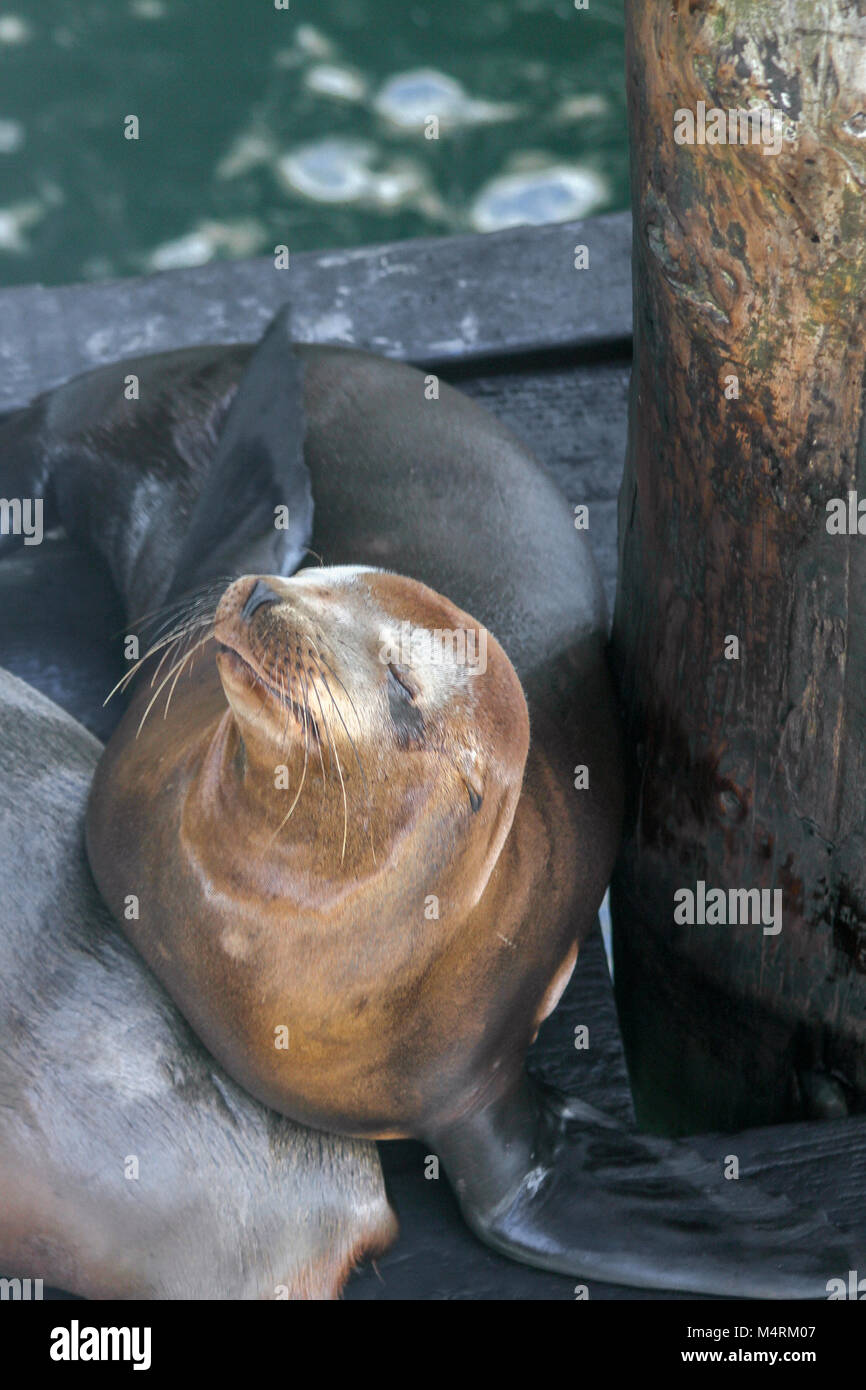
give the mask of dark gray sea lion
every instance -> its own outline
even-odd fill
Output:
[[[354,1263],[389,1244],[395,1229],[373,1145],[308,1131],[256,1103],[216,1066],[151,973],[114,926],[87,872],[82,846],[85,803],[102,746],[79,725],[34,690],[0,669],[0,879],[3,905],[0,954],[0,1265],[3,1275],[35,1278],[88,1297],[210,1299],[336,1296]]]
[[[394,1056],[430,1045],[427,1070],[414,1057],[410,1080],[379,1112],[359,1115],[358,1094],[371,1054],[362,1048],[353,1077],[349,1039],[328,1104],[290,1088],[266,1094],[318,1123],[365,1134],[421,1133],[441,1156],[470,1225],[495,1248],[545,1268],[636,1285],[760,1296],[821,1296],[829,1279],[854,1258],[849,1243],[820,1216],[799,1213],[704,1164],[687,1148],[629,1135],[588,1108],[529,1085],[522,1057],[538,1021],[555,1001],[598,907],[616,851],[620,811],[619,741],[605,658],[606,618],[595,568],[561,496],[513,436],[455,391],[428,400],[421,374],[381,359],[334,349],[300,348],[289,355],[303,365],[304,447],[316,508],[312,545],[328,564],[382,567],[435,592],[420,606],[455,605],[469,625],[493,633],[526,701],[530,734],[516,806],[513,781],[519,731],[509,755],[483,695],[477,750],[493,774],[510,769],[492,804],[506,809],[488,824],[490,872],[470,916],[455,914],[455,931],[465,930],[474,910],[487,929],[500,905],[507,917],[498,949],[502,999],[489,960],[481,981],[448,958],[406,992],[389,1036]],[[147,589],[169,593],[182,528],[157,534],[137,524],[128,481],[153,516],[188,504],[190,477],[205,480],[237,382],[263,362],[248,348],[212,348],[108,368],[55,393],[14,424],[19,476],[43,478],[55,504],[55,518],[100,548],[136,619]],[[117,912],[121,889],[151,897],[153,938],[144,913],[135,939],[209,1041],[249,1086],[265,1092],[251,1062],[257,1043],[233,1037],[232,975],[211,955],[213,995],[197,994],[165,928],[170,879],[160,880],[157,834],[142,878],[132,828],[154,796],[171,793],[166,809],[176,815],[189,788],[149,783],[135,811],[121,764],[133,751],[146,693],[139,689],[100,774],[91,815],[90,848],[98,879]],[[280,684],[298,625],[279,575],[259,566],[223,592],[224,648],[250,669],[233,682],[261,683],[262,715],[296,730],[315,709]],[[200,672],[163,724],[172,751],[211,749],[217,775],[229,759],[242,776],[248,735],[214,673],[213,610],[192,609]],[[411,659],[365,696],[392,720],[382,727],[384,767],[424,754],[427,731],[451,734],[447,708],[437,724]],[[440,848],[477,835],[486,795],[459,755],[465,776],[448,784],[454,839],[416,839]],[[339,636],[329,619],[336,607],[326,578],[312,619],[314,640],[329,650]],[[254,906],[247,881],[239,881],[236,949],[239,961],[250,955],[245,917]],[[218,774],[198,803],[220,848]],[[363,950],[378,950],[383,991],[389,967],[388,932],[361,935]],[[117,406],[122,380],[131,372],[150,383],[139,401]],[[168,468],[165,455],[167,411],[185,452]],[[448,1048],[447,1029],[424,1030],[439,1006],[459,1022]],[[280,436],[260,437],[270,476],[279,470]],[[128,565],[122,542],[129,527],[147,564]],[[395,825],[409,808],[384,797],[376,812]],[[321,847],[332,875],[342,849],[333,833]],[[110,500],[87,485],[106,473]],[[266,863],[274,824],[255,850]],[[307,877],[317,858],[303,845]],[[60,459],[66,472],[62,488],[53,477]],[[514,892],[502,895],[502,877],[510,873]],[[209,727],[223,725],[218,748]],[[321,901],[321,876],[310,892]]]

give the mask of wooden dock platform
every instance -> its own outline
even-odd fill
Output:
[[[612,609],[616,577],[616,506],[625,449],[631,348],[631,220],[627,213],[577,223],[292,256],[289,270],[276,270],[271,261],[225,262],[135,280],[55,288],[34,286],[0,292],[0,415],[23,405],[38,393],[86,370],[124,357],[207,342],[250,341],[258,337],[277,308],[289,299],[297,339],[370,349],[432,370],[481,402],[516,432],[551,472],[570,501],[589,505],[589,537]],[[464,1227],[445,1181],[425,1181],[422,1146],[395,1142],[381,1146],[389,1189],[401,1222],[401,1237],[376,1268],[367,1267],[351,1278],[348,1299],[574,1299],[576,1280],[525,1268],[488,1251]],[[534,1046],[532,1064],[546,1078],[629,1123],[631,1100],[601,936],[598,932],[585,948],[566,996]],[[787,1127],[784,1145],[772,1129],[737,1137],[742,1174],[758,1174],[766,1190],[818,1201],[831,1214],[847,1218],[866,1192],[866,1162],[844,1160],[844,1126],[864,1127],[866,1116],[830,1125]],[[592,1283],[591,1299],[660,1297],[649,1293]],[[708,1136],[695,1142],[707,1158],[729,1152],[731,1137]],[[590,1049],[576,1052],[573,1041],[576,1023],[590,1026]],[[588,247],[588,269],[575,269],[575,247]]]

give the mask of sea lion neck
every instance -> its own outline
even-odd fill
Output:
[[[284,747],[278,748],[272,738],[240,720],[228,700],[227,708],[215,728],[209,732],[202,762],[202,775],[215,793],[218,787],[223,800],[241,797],[258,803],[273,802],[275,784],[282,768],[287,778],[300,756],[301,769],[304,761],[303,747],[299,751],[288,738]]]

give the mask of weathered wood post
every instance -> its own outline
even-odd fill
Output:
[[[840,1113],[866,1102],[866,357],[866,3],[862,0],[627,0],[627,62],[634,220],[635,344],[628,455],[619,509],[619,587],[614,626],[614,656],[625,710],[630,782],[625,840],[613,887],[616,987],[638,1112],[648,1126],[679,1132]],[[761,901],[728,890],[770,890]]]

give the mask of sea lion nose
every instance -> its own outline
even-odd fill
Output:
[[[242,619],[249,622],[258,608],[265,604],[279,601],[279,596],[266,581],[258,579],[252,588],[241,610]]]

